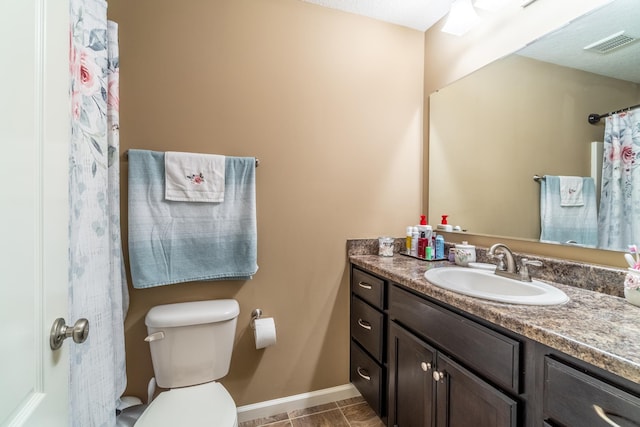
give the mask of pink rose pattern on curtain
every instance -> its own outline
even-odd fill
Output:
[[[599,248],[626,251],[629,245],[640,243],[640,108],[606,117],[605,125],[603,171],[602,176],[601,197],[598,222],[599,238]]]
[[[71,126],[69,186],[70,219],[69,234],[69,318],[74,320],[85,316],[90,322],[89,339],[83,344],[70,346],[70,422],[72,426],[111,427],[115,425],[116,406],[126,386],[124,342],[124,318],[128,304],[126,277],[123,263],[120,230],[119,159],[119,60],[117,46],[117,25],[107,21],[107,3],[103,0],[70,0],[70,64]]]

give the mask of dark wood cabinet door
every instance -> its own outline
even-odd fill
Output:
[[[431,347],[395,323],[390,321],[389,326],[389,427],[432,427],[434,419],[435,399],[435,384],[432,378],[433,368],[435,361],[435,350]]]
[[[437,356],[437,369],[436,376],[442,376],[436,383],[436,394],[437,404],[436,427],[517,427],[517,402],[482,380],[441,353]]]

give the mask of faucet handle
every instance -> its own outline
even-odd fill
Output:
[[[543,265],[543,264],[541,261],[537,260],[530,260],[527,258],[522,258],[521,261],[522,266],[530,265],[539,267]]]
[[[520,280],[525,281],[531,281],[531,278],[528,269],[528,265],[540,267],[544,264],[541,261],[537,260],[530,260],[526,258],[522,258],[521,261],[521,266],[519,270]]]
[[[505,254],[503,253],[498,253],[496,254],[490,254],[490,258],[498,260],[496,268],[497,271],[502,271],[506,270],[505,263],[504,265],[504,260]]]

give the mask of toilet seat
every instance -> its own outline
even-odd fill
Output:
[[[134,427],[173,427],[177,426],[192,427],[237,427],[237,412],[235,403],[225,388],[219,382],[211,382],[200,385],[168,390],[159,394],[151,403],[136,423]]]

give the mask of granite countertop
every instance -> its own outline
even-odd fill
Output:
[[[430,268],[444,268],[455,265],[447,261],[427,262],[396,254],[392,257],[382,257],[375,255],[349,255],[350,262],[369,271],[480,318],[531,339],[632,381],[640,383],[640,307],[629,304],[624,298],[557,283],[547,282],[564,291],[571,298],[566,304],[551,306],[528,306],[493,302],[463,295],[430,284],[423,275]]]

